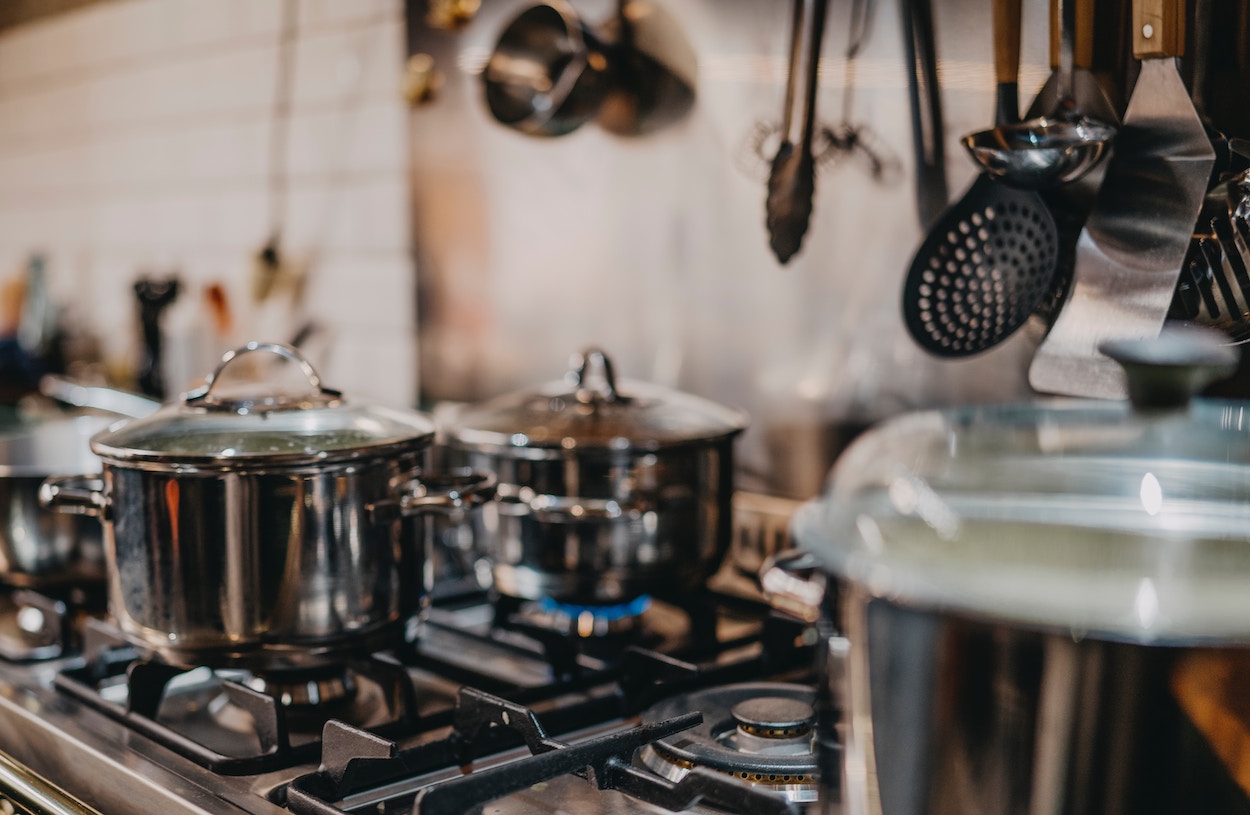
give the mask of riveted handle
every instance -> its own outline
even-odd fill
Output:
[[[187,394],[184,401],[187,405],[229,410],[261,406],[268,407],[287,407],[299,404],[331,404],[342,397],[338,391],[324,387],[320,377],[309,361],[293,347],[277,343],[259,342],[253,341],[241,347],[227,352],[217,366],[206,378],[201,387]],[[228,398],[212,393],[227,368],[244,356],[258,351],[278,356],[296,364],[307,380],[309,387],[308,393],[295,396],[287,394],[274,394],[244,399]]]
[[[1132,12],[1133,26],[1133,55],[1139,59],[1178,57],[1183,55],[1185,40],[1185,0],[1134,0]]]

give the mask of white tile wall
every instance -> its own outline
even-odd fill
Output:
[[[47,252],[52,291],[70,319],[83,322],[100,335],[112,365],[121,368],[136,355],[137,330],[131,285],[140,272],[178,270],[193,301],[210,281],[225,284],[235,310],[237,342],[257,337],[286,340],[295,327],[310,319],[323,329],[309,345],[314,361],[333,387],[398,405],[415,401],[417,376],[414,340],[415,290],[411,251],[406,108],[398,92],[403,60],[403,9],[401,0],[298,0],[298,28],[285,166],[288,176],[284,252],[309,275],[303,298],[295,307],[253,305],[250,298],[252,258],[268,236],[270,139],[284,0],[118,0],[0,33],[0,279],[20,274],[31,252]]]

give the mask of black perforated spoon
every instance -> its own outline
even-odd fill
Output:
[[[903,289],[903,315],[910,334],[920,346],[936,356],[955,357],[974,355],[997,345],[1021,327],[1050,295],[1058,260],[1059,234],[1053,217],[1037,192],[1014,189],[982,173],[961,199],[949,207],[935,223],[913,259]],[[1016,86],[1019,62],[1020,0],[994,0],[995,66],[998,93],[996,121],[1002,126],[1018,119]]]

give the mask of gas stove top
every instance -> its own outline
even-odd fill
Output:
[[[814,632],[737,593],[713,589],[675,605],[652,599],[596,620],[593,610],[493,600],[480,591],[443,592],[412,645],[311,672],[247,673],[243,671],[177,668],[143,658],[121,640],[101,614],[80,613],[27,596],[0,608],[0,618],[34,607],[65,634],[62,641],[42,630],[41,651],[1,653],[0,670],[0,751],[101,813],[377,813],[525,813],[794,812],[815,797],[811,663]],[[25,612],[29,628],[37,612]]]

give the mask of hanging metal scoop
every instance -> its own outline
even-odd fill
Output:
[[[814,162],[812,146],[815,127],[815,107],[820,55],[829,0],[794,0],[789,71],[782,127],[783,140],[772,163],[766,202],[766,221],[772,250],[781,263],[787,263],[798,251],[809,226],[814,192]]]
[[[1075,29],[1076,25],[1075,0],[1056,0],[1059,7],[1060,55],[1058,69],[1055,73],[1057,101],[1053,110],[1046,115],[1015,123],[1005,124],[965,136],[962,143],[971,156],[991,176],[1020,188],[1036,190],[1076,181],[1096,166],[1106,154],[1116,131],[1115,126],[1084,114],[1076,104],[1073,90]]]

